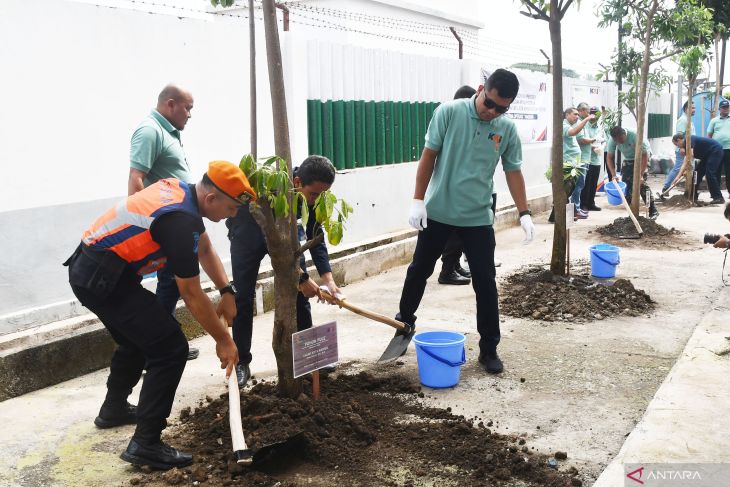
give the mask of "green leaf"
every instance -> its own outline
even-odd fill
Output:
[[[298,215],[299,203],[300,199],[299,194],[296,190],[293,194],[292,199],[292,211],[296,217],[297,213]]]
[[[326,218],[329,220],[332,216],[337,199],[335,195],[329,191],[325,191],[325,198]]]
[[[328,240],[330,244],[334,245],[338,245],[341,241],[343,237],[343,226],[341,222],[333,222],[330,226],[327,232],[328,234]]]
[[[340,200],[341,209],[341,213],[346,220],[353,211],[354,211],[352,207],[343,199]]]
[[[314,208],[315,212],[315,218],[317,222],[324,224],[328,219],[326,205],[326,193],[321,193],[317,198],[315,202]]]
[[[245,175],[249,178],[250,176],[257,168],[256,163],[252,156],[249,154],[245,154],[242,158],[239,164],[239,168],[243,171]]]
[[[266,167],[269,167],[273,165],[276,161],[280,160],[281,159],[277,156],[273,156],[266,158],[263,165]]]
[[[279,194],[274,197],[274,213],[276,218],[280,218],[288,216],[289,205],[285,194]]]

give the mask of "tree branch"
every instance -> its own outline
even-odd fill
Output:
[[[680,53],[682,49],[678,49],[676,50],[671,52],[667,54],[661,56],[654,59],[650,59],[649,63],[650,65],[657,62]]]
[[[295,253],[296,258],[301,255],[308,250],[321,243],[324,239],[324,233],[320,233],[312,239],[307,241],[302,245],[299,248]]]
[[[573,0],[567,0],[564,7],[560,9],[560,18],[562,21],[562,19],[570,6],[572,4]]]
[[[523,12],[519,12],[525,15],[531,17],[538,20],[542,20],[549,21],[549,17],[538,7],[530,0],[521,0],[522,4],[535,13],[532,14]]]

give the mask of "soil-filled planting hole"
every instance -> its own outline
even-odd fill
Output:
[[[578,471],[561,463],[566,457],[566,452],[539,452],[518,436],[504,436],[489,431],[493,419],[487,410],[479,417],[467,418],[453,414],[451,410],[428,407],[419,402],[424,395],[419,385],[392,372],[379,376],[363,372],[351,376],[342,371],[321,379],[322,396],[317,402],[311,400],[311,384],[305,380],[303,393],[296,400],[277,396],[276,384],[261,382],[241,393],[242,420],[247,443],[253,450],[299,433],[300,443],[280,458],[252,468],[243,468],[232,461],[227,393],[181,415],[181,423],[165,436],[171,444],[195,454],[192,467],[135,475],[132,484],[150,486],[183,485],[225,486],[234,485],[259,486],[460,486],[582,486]]]
[[[554,276],[546,266],[527,266],[506,277],[500,287],[500,313],[510,316],[549,321],[582,322],[601,320],[619,315],[630,316],[638,316],[650,313],[655,309],[656,304],[646,292],[635,288],[628,279],[607,280],[591,278],[584,264],[573,270],[570,277]]]
[[[602,240],[621,247],[631,247],[650,248],[660,250],[684,250],[695,249],[699,247],[699,242],[692,239],[683,232],[673,228],[667,228],[656,221],[640,216],[637,219],[643,231],[642,237],[637,239],[638,233],[630,217],[617,218],[610,224],[598,227],[588,233],[597,233],[601,236]]]

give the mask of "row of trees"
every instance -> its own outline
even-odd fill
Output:
[[[635,160],[641,160],[641,148],[647,116],[646,105],[650,91],[660,91],[672,80],[661,67],[661,61],[671,58],[677,63],[689,86],[687,95],[690,109],[697,79],[705,64],[711,57],[711,47],[714,42],[717,79],[713,116],[717,108],[722,84],[721,76],[724,66],[718,54],[718,45],[722,43],[723,59],[730,20],[730,0],[603,0],[598,9],[599,27],[616,26],[619,30],[619,44],[612,60],[612,69],[618,78],[626,81],[627,89],[619,93],[619,115],[625,106],[637,120],[637,136]],[[563,117],[561,21],[572,5],[579,5],[580,0],[520,0],[525,15],[548,23],[552,44],[553,74],[553,134],[551,158],[553,200],[556,208],[563,208],[568,200],[563,187],[562,121]],[[564,276],[566,249],[566,224],[564,212],[556,211],[551,266],[551,273]],[[640,185],[635,184],[632,189],[631,210],[638,217]],[[693,195],[691,165],[686,164],[688,197]],[[691,123],[689,119],[687,133],[687,162],[692,160],[689,138]],[[634,164],[634,181],[640,180],[641,164]]]

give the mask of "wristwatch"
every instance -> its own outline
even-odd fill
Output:
[[[222,296],[227,293],[231,293],[234,297],[237,293],[237,291],[233,283],[231,282],[226,286],[222,288],[219,289],[219,292],[221,296]]]
[[[532,216],[531,210],[529,209],[519,212],[519,217],[521,217],[527,215]]]
[[[302,272],[299,277],[299,283],[300,285],[309,280],[310,278],[309,274],[306,272]]]

